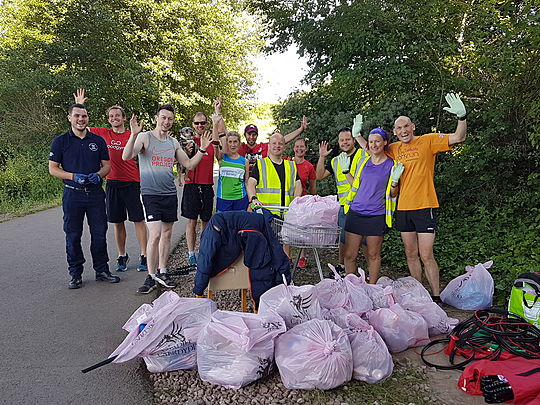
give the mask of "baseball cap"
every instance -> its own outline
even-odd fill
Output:
[[[375,129],[371,130],[369,134],[378,134],[384,139],[382,140],[388,141],[388,136],[386,132],[381,128],[373,128]]]
[[[245,127],[244,134],[253,133],[253,132],[257,134],[258,134],[258,128],[254,124],[250,124]]]

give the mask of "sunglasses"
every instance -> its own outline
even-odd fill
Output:
[[[207,121],[197,121],[192,123],[195,125],[206,125],[207,123]]]

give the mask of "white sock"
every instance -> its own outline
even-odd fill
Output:
[[[156,274],[150,274],[151,278],[154,279],[156,278]]]
[[[193,251],[189,251],[188,254],[189,258],[190,257],[195,255],[195,252]]]
[[[166,269],[161,269],[158,271],[162,274],[163,274],[167,273],[167,269],[165,268]]]

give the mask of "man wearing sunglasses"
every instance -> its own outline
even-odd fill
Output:
[[[258,137],[258,128],[254,124],[250,124],[245,127],[244,135],[247,140],[240,145],[239,154],[245,157],[250,163],[250,168],[253,168],[257,160],[268,156],[268,148],[269,144],[268,142],[258,143],[256,142]],[[300,127],[294,131],[284,136],[284,142],[287,144],[292,141],[302,133],[308,126],[309,122],[307,117],[303,115]]]
[[[210,147],[206,151],[199,164],[196,168],[187,172],[184,178],[185,185],[184,185],[181,209],[181,215],[188,219],[186,230],[186,241],[188,249],[188,264],[197,264],[195,252],[196,236],[196,228],[198,217],[201,221],[201,233],[212,216],[214,196],[213,181],[214,147]],[[202,137],[207,133],[209,126],[207,115],[201,112],[197,112],[193,119],[194,136],[193,138],[196,144],[200,146]],[[214,103],[215,109],[215,113],[221,117],[221,98],[217,98]]]

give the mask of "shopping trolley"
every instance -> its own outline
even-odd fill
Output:
[[[263,206],[274,214],[271,226],[278,239],[280,244],[292,246],[299,248],[298,252],[291,274],[292,277],[300,259],[301,249],[312,249],[319,273],[320,279],[323,280],[323,273],[317,249],[322,248],[339,248],[339,239],[341,231],[340,226],[332,227],[302,226],[290,224],[284,220],[289,207],[277,206]]]

